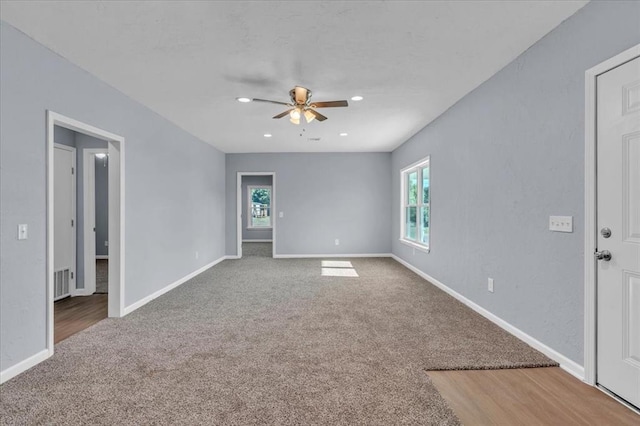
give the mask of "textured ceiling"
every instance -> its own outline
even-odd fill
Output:
[[[158,1],[89,2],[67,1],[25,2],[1,1],[0,18],[192,134],[226,152],[296,152],[389,151],[394,149],[587,3],[583,1],[553,1],[309,2],[224,2]],[[295,84],[309,87],[316,101],[346,99],[354,95],[365,96],[362,102],[350,102],[350,107],[320,110],[329,120],[296,126],[286,119],[274,120],[270,117],[284,110],[278,105],[236,102],[235,98],[241,96],[288,101],[288,92]],[[264,138],[263,133],[272,133],[273,138]]]

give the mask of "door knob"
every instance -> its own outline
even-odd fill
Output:
[[[595,252],[595,258],[599,260],[610,261],[612,257],[611,253],[607,250],[602,250],[604,251]]]

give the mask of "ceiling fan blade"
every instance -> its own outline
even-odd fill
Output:
[[[309,111],[312,115],[313,114],[316,119],[321,122],[327,119],[327,117],[314,110],[310,108],[305,111]]]
[[[283,112],[273,117],[273,119],[279,119],[284,117],[290,113],[294,109],[290,109],[288,110]]]
[[[292,106],[292,104],[283,102],[269,100],[254,98],[251,100],[258,102],[263,102],[275,104],[288,106]]]
[[[338,107],[347,107],[349,103],[345,100],[341,100],[339,101],[315,102],[311,103],[311,107],[317,108]]]

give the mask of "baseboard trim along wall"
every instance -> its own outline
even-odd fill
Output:
[[[242,242],[273,242],[273,240],[271,239],[243,239]]]
[[[226,259],[228,256],[224,256],[210,263],[205,265],[197,270],[153,293],[124,308],[124,315],[126,315],[145,305],[155,299],[179,286],[189,280]]]
[[[379,253],[357,254],[337,254],[277,254],[272,257],[277,258],[357,258],[388,257],[392,257],[392,253]]]
[[[0,384],[6,382],[14,377],[38,364],[53,355],[53,352],[48,350],[49,349],[45,349],[32,356],[0,372]]]
[[[108,260],[109,256],[107,255],[97,255],[95,256],[96,260]]]
[[[582,381],[584,381],[584,367],[541,342],[487,310],[483,308],[429,275],[392,253],[391,257],[404,266],[447,293],[478,313],[513,335],[560,364],[560,367]]]

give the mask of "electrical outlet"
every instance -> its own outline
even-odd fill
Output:
[[[280,211],[282,212],[279,212],[279,218],[283,218],[284,216],[284,212]]]
[[[339,239],[335,239],[335,244],[336,246],[340,245],[340,241]]]
[[[572,216],[549,216],[549,230],[555,232],[561,232],[572,233],[573,229]]]
[[[488,291],[492,293],[494,292],[494,279],[492,278],[488,278]]]
[[[107,247],[108,247],[109,243],[108,245],[108,241],[104,241],[104,246]]]

